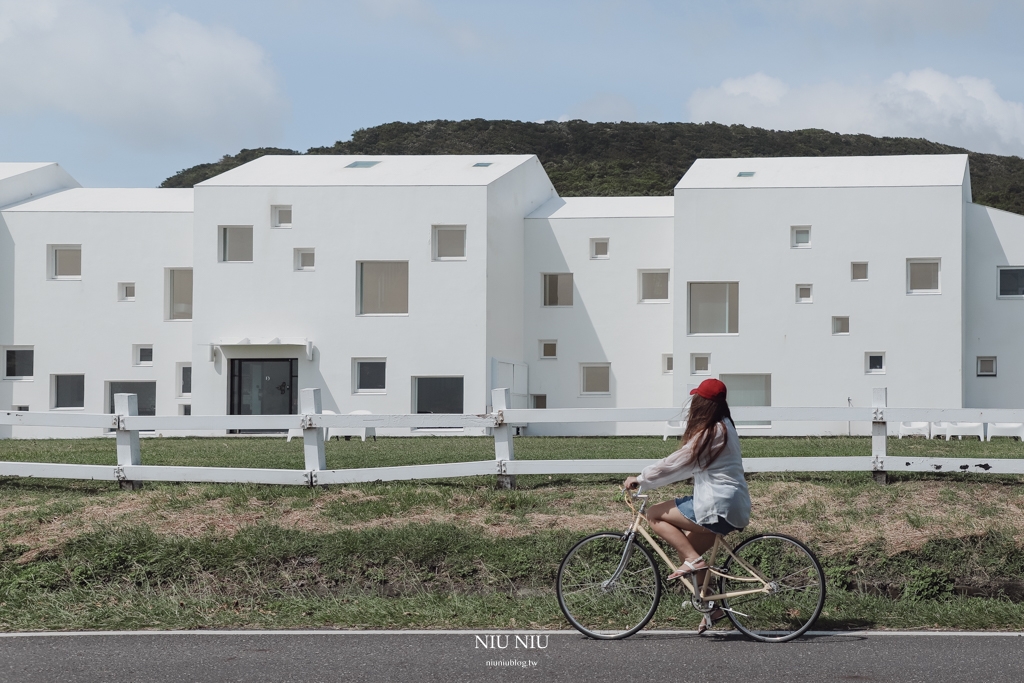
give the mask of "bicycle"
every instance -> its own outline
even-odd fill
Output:
[[[747,539],[734,548],[720,535],[716,535],[703,582],[699,587],[695,573],[678,580],[691,591],[690,603],[696,610],[706,615],[721,607],[737,630],[756,640],[766,642],[785,642],[801,636],[813,625],[823,609],[825,598],[825,575],[817,558],[801,541],[782,534],[760,534]],[[622,639],[637,633],[654,617],[662,595],[662,579],[652,552],[637,541],[641,535],[673,572],[677,567],[643,525],[648,496],[626,491],[625,501],[635,515],[632,523],[624,533],[600,532],[583,538],[568,551],[559,568],[555,587],[559,606],[571,625],[587,636],[598,639]],[[722,551],[726,557],[721,566],[715,564]],[[717,593],[711,590],[712,575],[716,577]]]

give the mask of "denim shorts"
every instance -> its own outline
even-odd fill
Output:
[[[677,508],[682,515],[691,521],[717,534],[725,535],[738,529],[719,516],[716,521],[708,524],[699,524],[695,518],[692,495],[674,499]]]

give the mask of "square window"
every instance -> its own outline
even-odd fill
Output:
[[[543,274],[543,306],[547,307],[562,306],[573,306],[573,277],[572,273],[558,273],[556,274]]]
[[[277,205],[271,207],[271,226],[277,228],[292,228],[292,207],[289,205]]]
[[[540,358],[545,359],[553,359],[557,358],[557,340],[540,340]]]
[[[311,248],[296,248],[294,251],[294,269],[297,271],[311,271],[315,270],[315,250]]]
[[[169,306],[167,320],[192,320],[193,284],[193,274],[192,269],[169,269],[168,274],[168,302]]]
[[[998,297],[1003,298],[1024,298],[1024,267],[1001,267],[997,269],[998,271]]]
[[[722,374],[719,378],[728,388],[728,402],[731,407],[763,407],[771,406],[771,374]],[[759,427],[772,426],[770,421],[737,421],[736,426]]]
[[[658,271],[639,271],[640,287],[640,295],[639,299],[641,303],[652,302],[656,302],[665,303],[669,301],[669,270],[660,270]]]
[[[907,259],[907,294],[935,294],[940,292],[940,259]]]
[[[885,374],[886,365],[885,364],[885,356],[884,352],[865,352],[865,374]]]
[[[80,280],[82,275],[81,245],[49,245],[48,262],[48,277],[55,280],[68,279]]]
[[[135,283],[123,282],[118,284],[118,301],[135,301],[135,294],[136,290]]]
[[[987,376],[996,377],[996,357],[977,357],[977,377]]]
[[[179,364],[178,367],[178,397],[186,397],[191,395],[192,373],[192,368],[191,364]]]
[[[547,407],[546,394],[532,394],[531,397],[532,409],[546,409]]]
[[[609,238],[594,238],[590,240],[590,258],[599,260],[608,259],[609,257]]]
[[[413,395],[414,400],[413,413],[418,414],[462,414],[464,403],[464,381],[462,377],[413,377],[414,388]]]
[[[849,318],[848,316],[832,316],[832,335],[847,335],[850,333]]]
[[[4,353],[5,357],[5,379],[32,379],[34,372],[34,350],[30,348],[7,348]]]
[[[606,363],[600,364],[581,364],[581,394],[598,394],[605,395],[610,394],[610,364]]]
[[[353,359],[354,393],[386,393],[386,359],[382,358],[372,359]]]
[[[868,262],[851,262],[851,281],[864,281],[868,280]]]
[[[133,345],[133,365],[140,366],[153,366],[153,349],[152,345],[147,344],[145,345]]]
[[[391,315],[408,314],[408,261],[366,261],[357,263],[358,281],[358,315]]]
[[[466,260],[466,226],[432,226],[433,238],[433,260],[437,261],[446,260]]]
[[[688,334],[738,334],[738,282],[694,282],[688,284],[689,300],[689,327]]]
[[[221,262],[253,262],[253,230],[251,226],[220,226],[221,238]]]
[[[812,285],[808,284],[798,284],[796,287],[796,303],[812,303],[813,300],[812,295]]]
[[[84,375],[54,375],[52,390],[54,408],[84,408]]]
[[[673,358],[672,354],[662,354],[662,370],[663,374],[673,374]]]
[[[346,166],[346,168],[352,168],[363,169],[370,168],[380,163],[379,161],[354,161]]]
[[[705,375],[710,373],[710,354],[691,354],[690,358],[691,360],[691,374],[696,375]]]
[[[186,416],[190,416],[192,413],[190,404],[180,404],[179,407],[179,415]]]
[[[811,245],[811,226],[791,226],[791,248],[809,248]]]

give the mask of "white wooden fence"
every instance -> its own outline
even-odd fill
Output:
[[[115,430],[117,466],[14,462],[0,462],[0,476],[111,480],[134,486],[143,481],[286,484],[310,486],[388,480],[407,480],[496,475],[500,486],[514,486],[515,475],[590,474],[634,474],[655,460],[647,459],[515,460],[513,434],[514,424],[632,422],[667,422],[680,419],[680,408],[509,409],[509,389],[495,389],[492,393],[493,412],[485,415],[322,415],[320,389],[302,389],[299,415],[245,416],[138,416],[136,394],[116,394],[114,414],[0,412],[0,424],[20,426],[83,427]],[[746,472],[811,472],[870,471],[883,478],[887,472],[961,472],[1003,474],[1024,474],[1024,459],[991,459],[891,457],[886,454],[887,422],[1024,422],[1024,410],[887,408],[885,389],[876,389],[872,408],[733,407],[733,416],[740,421],[795,421],[872,422],[871,454],[831,457],[744,458]],[[326,469],[324,428],[491,428],[494,439],[495,460],[406,466]],[[142,465],[139,431],[279,430],[302,429],[304,444],[304,469],[275,469]]]

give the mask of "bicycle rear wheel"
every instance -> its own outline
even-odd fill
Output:
[[[560,565],[556,582],[556,592],[560,608],[568,620],[577,630],[590,637],[600,639],[618,639],[630,636],[645,626],[653,616],[659,604],[661,593],[661,583],[655,560],[650,551],[633,540],[627,545],[625,535],[609,532],[588,536],[577,543],[567,554]]]
[[[769,584],[769,591],[723,599],[722,604],[735,627],[748,636],[763,642],[783,642],[794,639],[808,630],[815,622],[822,610],[825,598],[825,576],[818,560],[804,544],[790,537],[778,534],[755,536],[741,543],[733,552],[745,563],[758,571]],[[719,578],[720,593],[725,593],[755,589],[761,586],[760,582],[739,581],[736,577],[751,577],[750,573],[730,556],[723,565],[725,572],[731,575]]]

